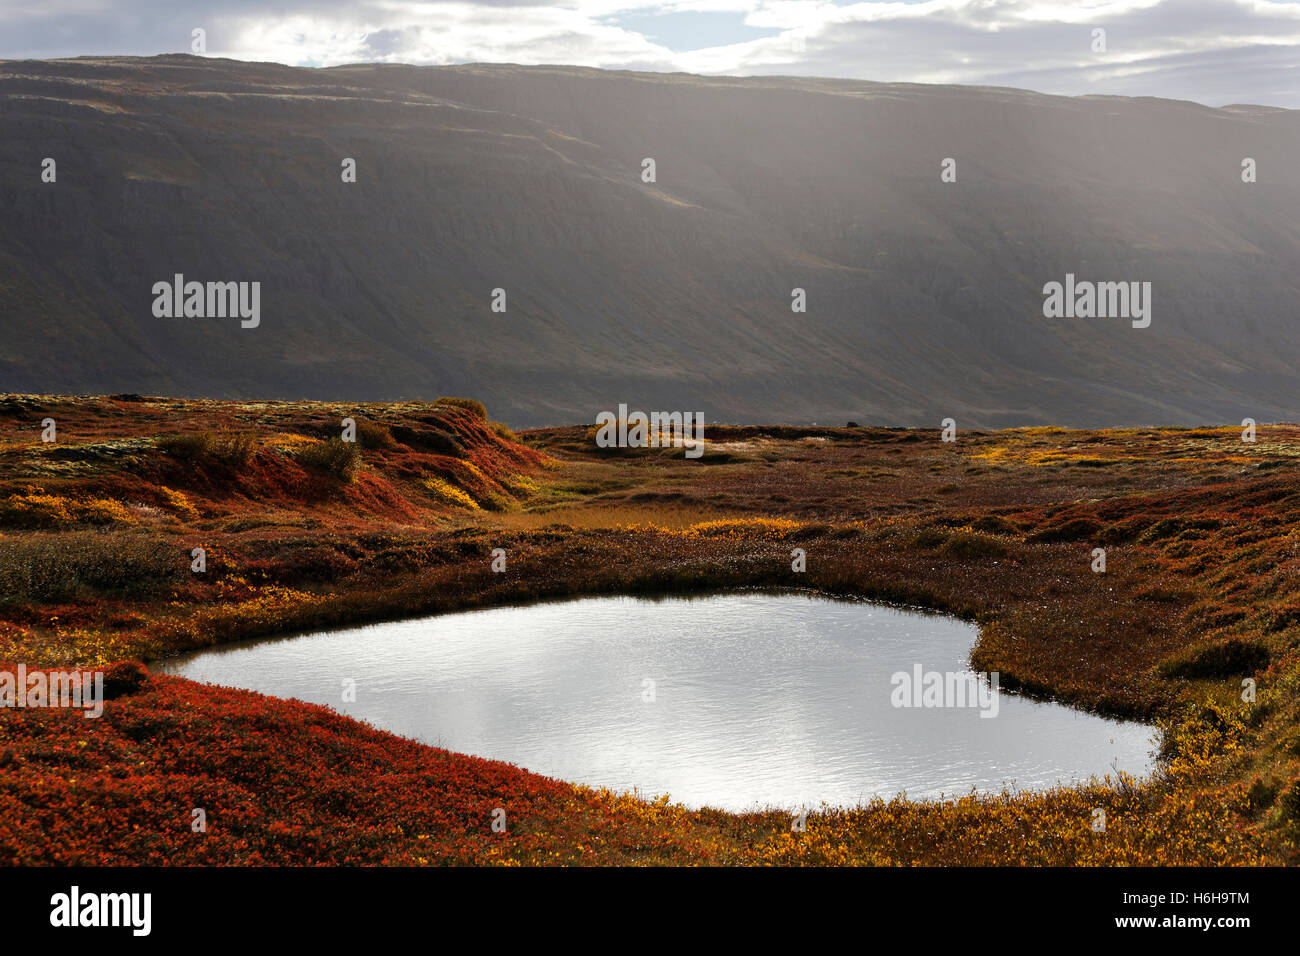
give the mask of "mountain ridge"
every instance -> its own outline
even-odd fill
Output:
[[[511,65],[294,67],[175,55],[0,63],[0,202],[10,226],[0,234],[0,391],[180,394],[198,397],[394,400],[472,393],[514,427],[587,420],[614,406],[702,411],[710,421],[930,425],[952,416],[960,426],[1177,424],[1297,418],[1293,376],[1300,336],[1287,322],[1300,289],[1299,176],[1288,171],[1300,146],[1300,111],[1253,106],[1213,108],[1185,101],[807,78],[719,77]],[[1045,320],[1042,287],[1069,274],[1093,281],[1151,281],[1154,306],[1150,329],[1111,320]],[[155,319],[150,288],[178,273],[202,281],[261,281],[263,320],[254,330],[224,319]],[[1258,160],[1259,183],[1242,183],[1240,162]],[[357,159],[357,183],[340,182],[342,158]],[[57,159],[57,183],[40,182],[43,157]],[[806,289],[808,313],[791,313],[792,289]],[[940,162],[956,158],[957,182],[940,182]],[[657,182],[641,182],[642,158],[656,159]],[[494,288],[506,289],[507,312],[490,311]]]

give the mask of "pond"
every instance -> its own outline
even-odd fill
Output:
[[[875,796],[925,798],[1069,784],[1120,771],[1145,777],[1154,767],[1155,729],[1145,724],[1109,720],[1058,704],[1033,701],[996,688],[988,675],[974,675],[967,664],[978,629],[952,617],[792,593],[738,592],[691,598],[604,597],[472,611],[215,648],[159,663],[158,671],[324,705],[389,731],[452,750],[515,763],[532,771],[565,780],[731,810],[857,805]]]

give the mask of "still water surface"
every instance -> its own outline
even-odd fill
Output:
[[[687,805],[725,808],[845,806],[902,792],[913,798],[1052,786],[1122,770],[1140,777],[1152,771],[1153,728],[1104,719],[1063,706],[997,693],[995,717],[981,717],[981,707],[894,707],[895,672],[966,672],[977,628],[949,617],[793,594],[734,593],[697,598],[652,599],[607,597],[466,612],[211,649],[161,663],[158,669],[194,679],[322,704],[390,731],[460,752],[504,760],[553,777],[652,796],[664,793]],[[356,702],[340,699],[347,679],[356,681]]]

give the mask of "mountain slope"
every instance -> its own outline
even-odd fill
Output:
[[[786,78],[721,79],[566,68],[355,66],[321,70],[172,56],[0,63],[0,323],[0,391],[122,391],[203,396],[390,400],[474,393],[514,426],[585,420],[615,406],[700,410],[712,421],[931,423],[950,415],[962,425],[1178,423],[1295,418],[1300,411],[1292,370],[1300,358],[1300,331],[1292,320],[1300,286],[1300,112],[1253,107],[1211,108],[1171,100],[1051,97],[1022,91]],[[1044,319],[1042,286],[1070,273],[1082,280],[1152,282],[1152,326],[1136,330],[1124,319]],[[245,330],[235,318],[155,318],[152,287],[180,272],[188,280],[261,282],[261,325]],[[1241,182],[1242,157],[1258,161],[1259,183]],[[807,289],[808,313],[791,313],[792,288]],[[357,183],[340,182],[342,158],[357,159]],[[939,181],[944,157],[957,159],[957,183]],[[41,183],[41,159],[57,160],[57,183]],[[656,159],[657,183],[641,182],[642,158]],[[506,289],[507,312],[491,312],[492,289]]]

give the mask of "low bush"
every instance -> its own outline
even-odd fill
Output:
[[[115,500],[84,497],[75,497],[47,494],[39,489],[32,489],[25,493],[12,495],[0,502],[0,527],[24,529],[60,529],[70,525],[85,524],[96,525],[133,524],[134,520],[125,507]]]
[[[1269,649],[1260,642],[1235,637],[1206,646],[1190,648],[1161,662],[1157,670],[1162,677],[1173,678],[1203,679],[1253,674],[1269,665]]]
[[[163,436],[157,440],[157,447],[171,457],[190,461],[199,459],[206,456],[211,448],[212,433],[205,431],[177,435]]]
[[[937,548],[946,542],[949,537],[948,531],[938,528],[925,528],[915,534],[910,541],[912,546],[926,548]]]
[[[360,420],[356,420],[356,433],[357,441],[362,447],[374,449],[385,449],[394,447],[396,443],[391,430],[383,424]]]
[[[441,504],[472,510],[481,510],[477,501],[462,489],[441,478],[433,477],[427,479],[421,484],[433,499]]]
[[[976,532],[959,532],[954,534],[941,546],[940,551],[949,556],[965,559],[969,558],[1002,557],[1008,553],[1008,548],[1004,543],[993,536]]]
[[[490,428],[498,437],[510,442],[519,443],[519,439],[516,433],[505,424],[501,422],[492,421],[488,423]]]
[[[295,459],[303,466],[328,473],[342,480],[350,480],[359,466],[362,458],[355,442],[346,442],[336,437],[305,445],[296,453]]]
[[[141,661],[121,661],[107,667],[104,676],[104,698],[109,700],[136,693],[148,683],[150,678],[149,672]]]
[[[487,419],[486,409],[482,402],[476,400],[456,397],[439,397],[434,404],[452,406],[469,410],[478,417],[485,420]]]
[[[437,428],[415,428],[407,426],[394,426],[389,430],[395,440],[417,449],[424,449],[440,455],[451,457],[461,457],[465,451],[464,447],[452,434]]]
[[[1019,528],[1006,518],[998,515],[983,515],[972,523],[973,530],[990,534],[1007,535],[1019,535]]]
[[[172,457],[187,461],[197,461],[207,457],[229,465],[241,465],[247,463],[255,454],[259,441],[256,433],[248,431],[203,431],[162,437],[156,444],[165,453]]]
[[[256,432],[219,432],[214,435],[210,447],[210,454],[220,462],[230,465],[241,465],[248,462],[256,452],[259,441]]]
[[[62,601],[84,591],[138,593],[162,590],[173,584],[188,565],[185,551],[145,534],[132,532],[104,532],[84,531],[0,539],[0,600]]]

